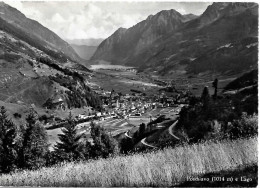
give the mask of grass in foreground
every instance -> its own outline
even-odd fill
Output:
[[[186,181],[188,177],[195,176],[200,177],[205,174],[229,170],[235,170],[239,167],[251,166],[257,164],[257,138],[240,139],[233,141],[227,140],[219,142],[209,142],[192,145],[180,146],[172,149],[170,148],[150,153],[142,154],[137,154],[130,156],[119,156],[114,158],[102,159],[94,161],[75,163],[69,163],[49,168],[44,168],[34,171],[24,171],[0,176],[0,185],[5,186],[174,186]]]

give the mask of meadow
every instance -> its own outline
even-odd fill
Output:
[[[0,185],[3,186],[174,186],[186,181],[190,177],[200,177],[207,173],[214,173],[222,171],[235,170],[257,164],[257,136],[252,138],[238,139],[236,140],[208,141],[191,145],[181,145],[174,148],[168,148],[148,153],[133,154],[128,156],[118,156],[105,159],[101,159],[84,162],[72,163],[65,163],[51,167],[32,171],[27,170],[3,175],[0,176]]]

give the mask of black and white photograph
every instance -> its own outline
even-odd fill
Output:
[[[259,4],[255,2],[174,1],[130,0],[55,1],[47,0],[37,1],[5,0],[0,2],[0,187],[185,187],[258,187],[258,68]]]

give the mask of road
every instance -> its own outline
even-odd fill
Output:
[[[125,136],[131,139],[134,138],[132,137],[127,134],[128,132],[129,131],[125,132]]]
[[[175,138],[175,139],[180,140],[180,138],[173,134],[173,130],[175,126],[178,122],[178,120],[176,121],[170,126],[168,130],[169,130],[169,134]]]
[[[175,139],[180,140],[180,138],[173,134],[173,130],[175,126],[178,122],[178,120],[176,121],[168,128],[169,134],[175,138]],[[147,137],[145,139],[144,137],[141,141],[142,144],[149,147],[153,148],[157,148],[158,147],[149,144],[145,142],[145,141]],[[126,136],[128,135],[126,134],[125,134]]]
[[[147,138],[143,138],[141,141],[142,144],[149,147],[153,148],[157,148],[157,147],[146,143],[145,140]]]

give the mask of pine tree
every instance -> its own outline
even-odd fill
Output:
[[[106,158],[110,156],[110,155],[114,155],[118,153],[119,152],[118,145],[117,141],[110,135],[108,134],[107,133],[104,128],[99,125],[94,124],[94,122],[91,122],[90,127],[91,125],[91,136],[93,140],[93,144],[94,144],[91,149],[92,157],[96,158],[99,157]]]
[[[218,79],[216,78],[212,84],[212,87],[215,89],[214,92],[213,98],[216,99],[217,99],[217,95],[218,83]]]
[[[141,125],[140,123],[139,130],[139,137],[140,137],[144,136],[146,128],[145,124],[143,122]]]
[[[15,126],[12,122],[12,121],[7,118],[6,111],[4,106],[2,106],[0,112],[0,173],[7,173],[13,170],[15,166],[16,153],[15,148],[15,143],[16,131]]]
[[[207,86],[205,86],[202,93],[201,97],[202,103],[203,101],[203,106],[204,110],[208,110],[210,99],[210,97],[209,90]]]
[[[133,140],[127,137],[125,138],[123,138],[120,142],[120,152],[124,154],[127,154],[128,153],[133,149],[134,145]]]
[[[83,153],[81,149],[82,149],[82,144],[78,141],[84,136],[77,134],[76,124],[72,117],[71,112],[67,120],[67,126],[65,126],[62,130],[63,134],[60,134],[58,135],[61,142],[57,143],[55,146],[55,148],[56,152],[60,153],[60,160],[65,161],[73,161],[77,160],[82,159],[84,154]]]
[[[31,111],[29,115],[28,115],[26,119],[27,123],[23,131],[22,140],[22,144],[19,150],[19,154],[18,165],[21,168],[36,169],[45,165],[46,162],[45,157],[48,151],[48,138],[47,133],[45,129],[41,123],[39,121],[36,113],[32,110]]]

